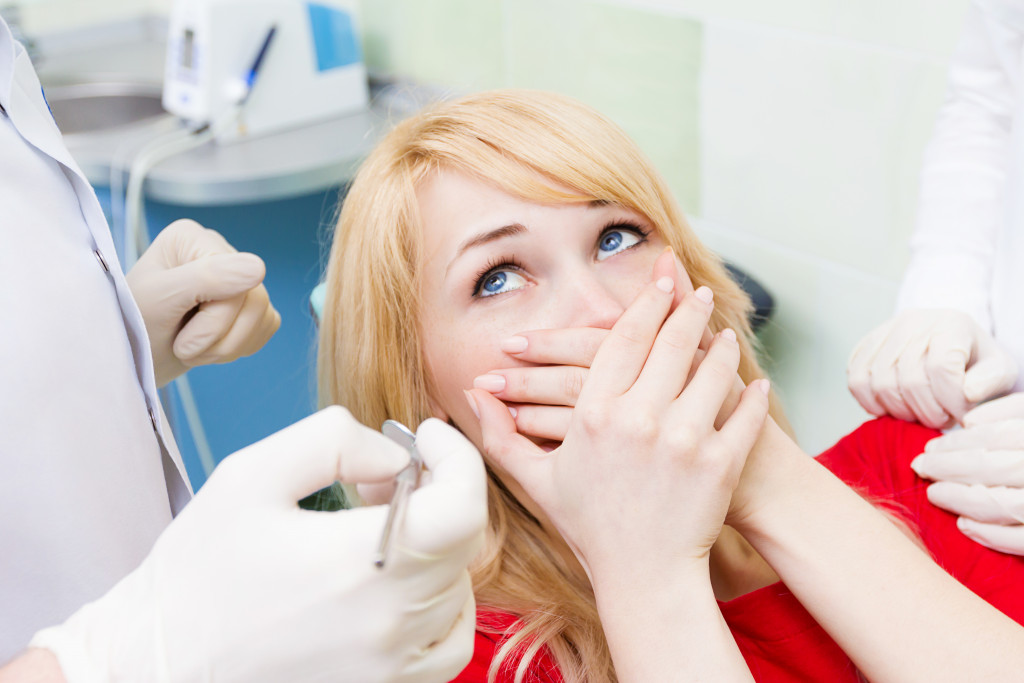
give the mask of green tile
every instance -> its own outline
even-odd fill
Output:
[[[458,90],[476,90],[501,86],[503,77],[502,42],[502,0],[397,0],[398,13],[391,18],[400,28],[400,33],[390,47],[395,60],[393,65],[397,74],[425,83],[445,85]]]
[[[559,91],[580,98],[612,118],[630,134],[663,173],[684,209],[692,214],[700,212],[698,89],[701,61],[703,30],[699,22],[652,11],[577,0],[519,0],[506,7],[507,69],[509,85]]]

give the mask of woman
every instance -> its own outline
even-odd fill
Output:
[[[486,454],[490,477],[490,534],[474,572],[479,631],[477,656],[459,680],[743,680],[859,680],[1013,680],[1024,667],[1024,636],[1018,626],[945,574],[905,532],[792,444],[777,404],[762,427],[758,417],[767,405],[745,318],[749,303],[716,258],[693,236],[659,176],[627,137],[612,124],[580,103],[552,94],[506,91],[468,97],[406,120],[387,136],[361,169],[343,206],[332,251],[320,348],[322,401],[346,405],[366,425],[393,418],[413,425],[432,415],[454,422]],[[850,478],[860,446],[870,439],[896,440],[897,456],[920,446],[920,428],[888,421],[836,449],[828,466]],[[1022,621],[1024,608],[1012,601],[1019,564],[995,566],[992,556],[971,556],[984,597]],[[864,476],[856,483],[919,514],[912,520],[945,529],[904,493],[915,488],[895,476]],[[922,528],[921,541],[949,544],[953,536]],[[1000,656],[978,657],[980,644]]]

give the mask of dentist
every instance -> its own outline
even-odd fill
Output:
[[[958,524],[964,534],[988,547],[1024,556],[1024,393],[1015,393],[975,408],[979,402],[1023,388],[1017,373],[1024,360],[1024,313],[1020,304],[1024,286],[1024,22],[1023,0],[972,0],[962,38],[952,60],[947,96],[925,155],[917,223],[911,244],[913,254],[900,291],[896,316],[867,335],[854,350],[847,369],[850,390],[868,413],[887,414],[941,429],[960,421],[966,428],[932,440],[913,466],[920,475],[936,482],[927,490],[931,502],[960,516]]]
[[[449,680],[469,661],[473,643],[474,607],[467,566],[482,538],[486,514],[484,470],[476,450],[449,426],[429,420],[418,430],[418,445],[433,476],[410,500],[404,532],[385,571],[374,569],[372,558],[386,512],[380,507],[330,513],[301,511],[295,501],[337,480],[354,483],[387,481],[409,461],[405,451],[333,406],[225,459],[192,503],[187,477],[160,408],[156,388],[191,366],[231,360],[257,351],[277,329],[279,318],[262,286],[264,264],[252,254],[239,254],[217,234],[188,221],[175,223],[160,234],[126,278],[121,272],[98,200],[61,140],[28,57],[0,18],[0,335],[0,665],[0,681],[363,681]]]

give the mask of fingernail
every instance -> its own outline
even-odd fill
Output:
[[[667,293],[671,293],[674,288],[674,282],[672,278],[665,276],[658,279],[656,283],[656,287],[660,290]]]
[[[737,336],[734,330],[730,328],[725,328],[727,329],[722,330],[720,334],[722,337],[732,342],[737,342]]]
[[[771,387],[771,382],[767,379],[759,379],[758,382],[759,388],[766,396],[769,395]]]
[[[503,352],[510,353],[520,353],[524,351],[528,348],[528,339],[522,336],[517,335],[506,339],[500,343],[500,347]]]
[[[478,388],[493,393],[497,393],[505,389],[506,385],[506,380],[502,375],[489,374],[485,374],[475,378],[473,381],[474,388]]]
[[[517,409],[511,406],[507,406],[508,409],[510,413],[513,418],[516,418],[517,414]]]
[[[478,420],[480,418],[480,414],[478,406],[476,400],[473,396],[469,391],[463,390],[468,403],[472,411]]]
[[[697,298],[701,301],[707,304],[711,303],[713,299],[713,294],[711,289],[706,286],[701,286],[694,293]]]

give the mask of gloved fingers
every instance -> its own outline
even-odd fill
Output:
[[[925,447],[925,452],[938,451],[955,451],[979,449],[994,450],[1011,450],[1024,449],[1024,416],[991,423],[982,423],[965,429],[953,430],[928,442]]]
[[[235,297],[202,303],[194,314],[185,324],[174,338],[172,349],[176,357],[190,366],[203,364],[192,360],[212,348],[230,329],[242,309],[245,299],[245,294]]]
[[[965,536],[982,545],[1000,552],[1016,555],[1024,555],[1024,525],[1016,524],[1011,525],[989,524],[981,523],[961,516],[957,521],[958,527]]]
[[[969,429],[984,423],[992,423],[1015,418],[1024,418],[1024,392],[1017,392],[982,404],[972,409],[963,416],[964,426]]]
[[[409,663],[398,680],[410,683],[435,682],[441,683],[452,680],[465,668],[472,658],[475,642],[476,606],[471,590],[462,603],[458,614],[444,635],[421,650],[417,659]]]
[[[1024,450],[998,450],[975,449],[956,451],[938,450],[928,451],[916,458],[911,464],[912,469],[923,478],[940,481],[991,486],[1024,487]]]
[[[1004,487],[989,487],[977,484],[970,485],[940,481],[928,487],[927,494],[929,501],[939,507],[954,513],[983,523],[1006,524],[1016,524],[1024,522],[1024,490]]]
[[[339,406],[330,406],[226,458],[214,472],[211,482],[217,477],[219,486],[235,486],[247,499],[257,501],[278,500],[289,505],[339,480],[344,482],[383,481],[394,477],[410,460],[406,450],[383,435],[358,423],[347,410]]]
[[[563,441],[572,419],[573,409],[565,407],[530,405],[515,405],[515,422],[518,432],[524,436],[553,441]]]
[[[935,396],[928,368],[931,358],[927,350],[927,338],[922,336],[912,340],[897,361],[897,380],[901,394],[906,404],[919,421],[926,426],[934,428],[942,428],[950,422],[950,416],[939,403]]]
[[[241,309],[222,337],[200,354],[188,359],[189,365],[201,365],[213,363],[224,363],[254,354],[262,348],[276,332],[280,326],[280,315],[271,304],[265,288],[261,285],[247,293]]]
[[[887,414],[905,421],[916,421],[916,417],[904,399],[899,387],[897,372],[895,366],[875,366],[872,370],[872,380],[876,399],[883,408],[883,414]]]
[[[173,259],[178,263],[194,260],[208,255],[234,253],[238,251],[217,231],[206,227],[191,219],[180,219],[171,223],[157,235],[156,241],[162,239],[168,241],[167,248],[173,251]]]
[[[482,458],[474,446],[457,430],[438,419],[432,418],[421,423],[416,434],[416,446],[432,476],[430,482],[424,484],[412,493],[406,513],[400,543],[411,551],[429,556],[444,556],[460,551],[466,554],[466,563],[476,553],[482,540],[487,518],[487,496],[486,475]]]
[[[974,342],[974,327],[961,325],[943,324],[945,318],[939,318],[930,339],[928,355],[928,376],[938,401],[953,419],[959,421],[970,406],[964,392],[964,384],[967,368],[971,360],[971,352]]]
[[[380,505],[387,504],[391,499],[394,493],[396,487],[396,483],[394,479],[384,482],[371,483],[367,482],[357,484],[356,489],[359,496],[366,505]]]
[[[860,405],[869,413],[876,416],[886,415],[885,409],[877,399],[872,384],[871,366],[880,347],[892,326],[891,321],[877,328],[864,337],[854,349],[848,361],[847,372],[848,388]]]
[[[994,341],[991,336],[979,330],[977,345],[977,359],[967,372],[963,386],[966,400],[974,403],[1011,391],[1018,377],[1018,368],[1015,359]]]

